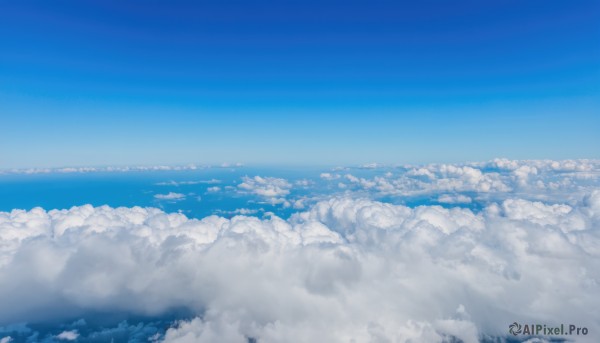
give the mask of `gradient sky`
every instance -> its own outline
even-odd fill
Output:
[[[243,162],[253,164],[346,164],[370,162],[409,163],[484,160],[496,157],[521,158],[600,158],[600,2],[596,1],[244,1],[23,1],[0,1],[0,168],[44,167],[59,166]]]

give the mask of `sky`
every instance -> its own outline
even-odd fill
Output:
[[[519,159],[600,158],[600,3],[596,1],[226,1],[25,1],[0,1],[0,168],[241,162],[251,164],[330,165],[374,162],[399,163],[479,161],[500,157]]]

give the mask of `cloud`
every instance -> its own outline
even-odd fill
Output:
[[[223,163],[218,167],[223,168],[232,168],[243,167],[244,165],[244,164],[239,162],[233,163],[229,163],[225,162],[227,163]]]
[[[221,191],[221,188],[217,186],[212,186],[214,187],[208,187],[206,191],[209,193],[215,193]]]
[[[600,324],[595,320],[600,301],[600,190],[593,190],[575,204],[551,204],[514,198],[491,204],[478,213],[468,209],[433,206],[410,207],[345,196],[321,201],[286,220],[273,216],[267,219],[239,216],[228,219],[213,215],[199,220],[153,208],[120,208],[83,206],[62,210],[16,210],[0,213],[0,325],[23,322],[51,322],[84,318],[92,313],[127,313],[132,316],[160,316],[176,308],[187,308],[193,315],[189,320],[179,321],[164,334],[164,342],[257,341],[261,342],[302,341],[346,342],[350,341],[445,342],[454,338],[473,343],[484,337],[505,337],[510,322],[539,322],[550,325],[566,322],[588,327],[590,333],[599,332]],[[577,337],[578,341],[595,341],[592,335]]]
[[[290,203],[284,198],[289,194],[293,185],[283,178],[267,177],[256,176],[252,178],[245,175],[242,179],[243,182],[238,185],[238,190],[243,193],[248,193],[256,195],[262,198],[272,205],[279,204],[283,204],[285,208],[290,206]]]
[[[332,180],[339,179],[341,176],[338,174],[334,174],[325,172],[320,174],[320,178],[326,180]]]
[[[231,214],[242,215],[250,215],[258,213],[261,210],[256,210],[252,209],[240,208],[242,209],[237,209],[229,212],[227,212]]]
[[[458,204],[462,203],[464,204],[473,202],[471,201],[473,200],[469,197],[461,194],[455,195],[453,195],[445,194],[438,197],[437,201],[441,203],[452,204]]]
[[[314,185],[314,181],[307,179],[302,179],[300,180],[296,180],[294,183],[295,185],[306,188],[310,186]]]
[[[5,174],[31,174],[68,173],[100,173],[98,172],[109,173],[136,172],[163,171],[184,171],[213,168],[238,168],[243,167],[242,163],[224,163],[218,166],[190,164],[186,165],[165,165],[143,166],[117,166],[95,167],[70,167],[46,168],[0,169],[0,175]]]
[[[382,166],[381,164],[375,163],[368,163],[360,166],[361,169],[372,169],[381,168]]]
[[[176,201],[185,199],[186,196],[185,195],[181,193],[170,192],[166,194],[156,194],[155,193],[154,198],[161,200],[171,200]]]
[[[162,186],[177,186],[186,185],[207,184],[217,184],[221,183],[221,180],[215,179],[212,179],[208,180],[188,181],[174,181],[160,182],[155,184],[155,185]]]
[[[88,173],[107,172],[111,173],[116,172],[136,172],[159,171],[174,171],[195,170],[199,169],[210,168],[210,166],[198,166],[194,164],[188,164],[190,165],[178,166],[159,165],[153,166],[119,166],[97,167],[75,167],[53,168],[38,168],[16,169],[10,169],[0,170],[0,174],[37,174],[60,173]]]
[[[443,204],[463,203],[476,203],[485,205],[494,201],[500,201],[517,196],[529,200],[575,202],[591,189],[600,186],[600,160],[573,160],[559,161],[543,160],[521,161],[497,159],[492,161],[456,164],[432,164],[417,166],[407,166],[387,167],[383,169],[357,170],[355,174],[347,173],[343,175],[326,172],[319,176],[328,184],[325,189],[343,189],[339,193],[348,194],[375,199],[387,198],[398,199],[422,198],[439,199]],[[459,197],[450,198],[449,194],[463,194]],[[340,183],[340,178],[344,178],[344,183]],[[471,197],[470,202],[465,197]]]
[[[228,216],[235,215],[244,215],[242,216],[254,215],[260,212],[264,212],[264,208],[255,209],[241,208],[237,208],[237,209],[229,211],[223,210],[219,210],[215,211],[216,214],[223,215],[230,215]]]
[[[254,194],[265,197],[278,197],[288,195],[291,185],[287,180],[281,178],[267,177],[256,176],[252,178],[246,176],[242,178],[243,182],[237,186],[244,191],[248,191]]]
[[[71,341],[76,340],[79,336],[79,334],[74,330],[70,331],[64,331],[60,333],[57,337],[60,340],[64,340]]]

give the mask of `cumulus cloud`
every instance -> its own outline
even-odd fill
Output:
[[[267,177],[256,176],[252,178],[245,176],[242,183],[237,186],[243,190],[248,191],[254,194],[265,197],[276,197],[288,195],[291,184],[286,180],[281,178]]]
[[[351,193],[376,199],[386,197],[402,199],[413,198],[423,198],[438,199],[441,204],[472,204],[474,198],[484,205],[493,201],[500,201],[516,196],[529,200],[576,202],[589,190],[600,186],[600,160],[572,160],[560,161],[542,160],[524,161],[497,159],[492,161],[479,163],[445,164],[432,164],[417,166],[382,167],[370,170],[356,170],[357,173],[335,174],[328,172],[322,173],[320,177],[324,182],[330,183],[329,189],[341,188],[345,194]],[[463,194],[460,196],[449,196],[452,194]],[[471,202],[465,198],[470,196]],[[343,178],[344,182],[338,182]]]
[[[193,318],[178,322],[158,339],[168,342],[256,341],[261,342],[345,342],[350,341],[445,342],[457,339],[469,343],[488,337],[505,337],[510,322],[539,322],[551,325],[566,322],[586,326],[592,334],[599,332],[600,284],[600,190],[592,191],[575,204],[551,204],[514,198],[495,203],[476,213],[468,209],[433,206],[409,207],[356,198],[336,197],[321,202],[284,220],[275,216],[265,219],[237,215],[230,219],[212,216],[197,220],[151,208],[121,208],[82,206],[64,210],[42,210],[0,212],[0,318],[0,324],[42,322],[85,317],[86,313],[123,312],[133,315],[159,316],[175,308],[189,308]],[[592,335],[577,337],[578,341],[596,341]],[[251,190],[264,186],[255,177]]]
[[[60,340],[72,341],[77,339],[79,336],[79,334],[74,330],[70,331],[64,331],[57,335],[57,338]]]
[[[291,204],[284,198],[289,194],[292,187],[292,184],[285,179],[281,178],[255,176],[252,178],[245,175],[242,179],[243,182],[238,185],[238,190],[244,193],[248,193],[256,195],[262,198],[272,204],[282,204],[287,207]]]
[[[173,192],[170,192],[166,194],[156,194],[155,193],[154,198],[161,200],[169,200],[176,201],[185,199],[185,194]]]

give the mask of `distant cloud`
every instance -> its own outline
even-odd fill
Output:
[[[204,168],[208,168],[208,166],[198,166],[191,164],[190,165],[180,166],[169,166],[165,165],[151,166],[123,166],[115,167],[111,166],[105,167],[77,167],[55,168],[40,168],[18,169],[8,169],[0,170],[0,174],[35,174],[58,173],[84,173],[107,172],[132,172],[155,171],[173,171],[194,170]]]
[[[320,178],[326,180],[332,180],[339,179],[341,176],[338,174],[334,174],[326,172],[320,174]]]
[[[227,215],[246,215],[244,216],[256,214],[260,212],[264,212],[264,209],[253,209],[243,208],[239,208],[231,211],[218,210],[217,213]]]
[[[0,170],[0,175],[5,174],[38,174],[61,173],[90,173],[105,172],[109,173],[132,172],[166,171],[181,171],[214,168],[236,168],[243,167],[243,164],[239,163],[235,163],[233,164],[224,164],[216,166],[204,165],[197,165],[193,164],[176,166],[170,165],[140,166],[118,166],[96,167],[74,167],[52,168],[42,168],[4,169]]]
[[[360,166],[361,169],[374,169],[382,167],[383,166],[377,163],[368,163]]]
[[[217,184],[221,183],[221,180],[215,179],[212,179],[208,180],[187,181],[173,181],[159,182],[154,185],[163,186],[177,186],[186,185],[207,184]]]
[[[166,194],[158,194],[154,195],[154,198],[161,200],[181,200],[185,198],[186,197],[184,194],[172,192],[170,192]]]
[[[343,188],[345,192],[358,193],[372,197],[390,196],[402,198],[429,196],[433,199],[438,198],[439,202],[447,204],[469,203],[466,193],[477,194],[479,198],[487,201],[508,199],[517,193],[521,196],[530,199],[559,201],[567,196],[572,201],[581,196],[594,185],[599,186],[600,174],[600,160],[576,160],[556,161],[548,160],[518,161],[497,159],[489,162],[456,164],[433,164],[417,166],[404,166],[381,170],[363,171],[356,175],[349,173],[342,175],[325,172],[320,175],[321,180],[330,181],[332,188]],[[449,194],[462,194],[462,196],[450,198]],[[346,181],[343,183],[338,182],[342,177]]]
[[[243,167],[244,165],[243,163],[237,162],[235,163],[223,163],[218,167],[225,168],[232,168]]]
[[[464,204],[473,202],[471,201],[473,200],[469,197],[461,194],[455,195],[444,194],[444,195],[439,196],[437,200],[441,203],[454,204],[458,204],[462,203]]]
[[[281,204],[281,203],[289,205],[285,199],[285,198],[290,192],[292,185],[286,180],[281,178],[256,176],[251,178],[245,175],[242,179],[243,182],[238,185],[238,189],[242,192],[246,192],[257,195],[273,204]]]
[[[221,191],[221,188],[217,186],[213,186],[215,187],[209,187],[207,188],[207,192],[211,193],[215,193]]]
[[[293,183],[296,185],[302,187],[308,187],[314,185],[314,181],[307,179],[300,179],[302,180],[297,180]]]

